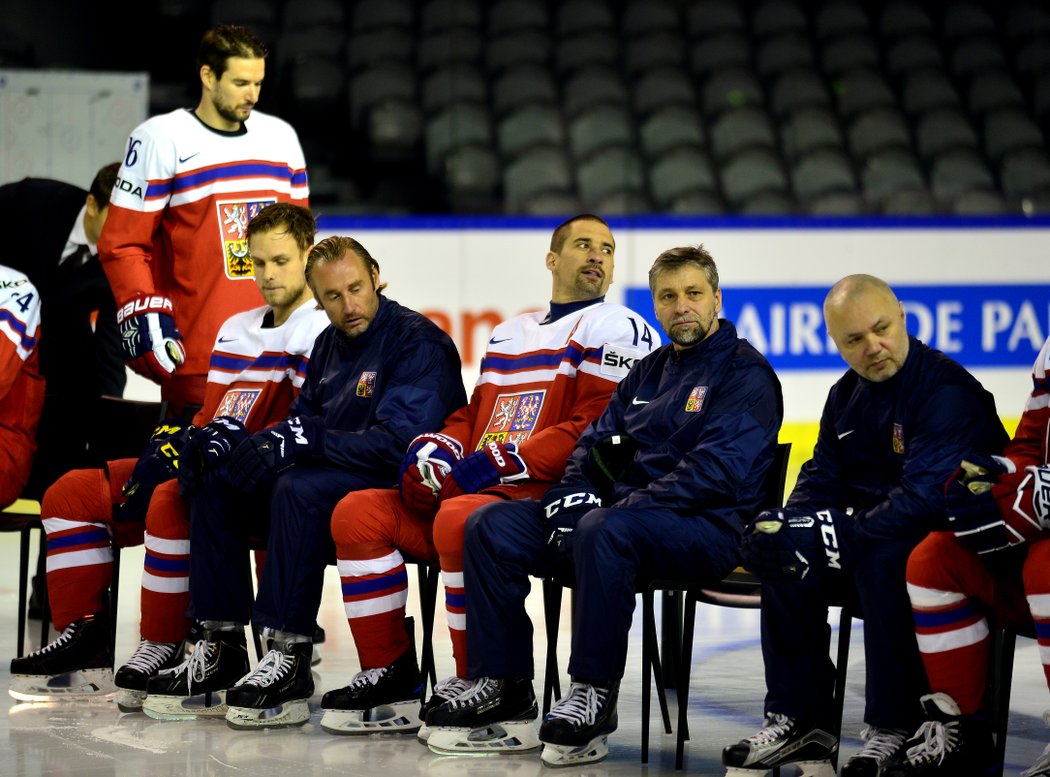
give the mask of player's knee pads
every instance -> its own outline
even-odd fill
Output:
[[[71,470],[61,476],[45,493],[41,502],[41,515],[45,518],[58,517],[72,520],[90,522],[110,522],[112,513],[112,501],[105,496],[110,492],[105,471],[101,469]]]

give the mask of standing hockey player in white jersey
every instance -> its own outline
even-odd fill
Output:
[[[599,217],[584,213],[555,228],[545,262],[553,280],[549,310],[522,315],[498,325],[493,332],[470,403],[447,418],[440,432],[421,435],[412,442],[401,467],[400,488],[352,492],[338,504],[331,520],[346,612],[363,669],[346,688],[329,692],[323,699],[322,729],[339,734],[419,730],[426,711],[468,689],[463,544],[464,525],[471,513],[484,504],[542,496],[561,476],[576,439],[601,412],[630,366],[661,343],[638,313],[603,299],[613,277],[615,244],[609,226]],[[419,710],[419,668],[405,624],[407,581],[402,553],[440,563],[445,586],[447,615],[457,674],[436,684],[434,696]]]
[[[24,273],[0,264],[0,508],[17,500],[28,479],[36,446],[36,430],[44,400],[44,382],[39,373],[37,346],[39,335],[41,305],[37,290]]]
[[[308,190],[304,157],[294,128],[278,118],[255,111],[265,73],[266,46],[245,27],[221,24],[203,35],[197,57],[202,98],[195,109],[181,109],[150,118],[131,132],[112,198],[108,219],[99,241],[99,256],[114,291],[125,359],[133,370],[159,383],[170,413],[181,416],[184,405],[202,405],[212,346],[219,327],[233,314],[258,305],[245,229],[250,221],[264,206],[280,200],[307,206]]]

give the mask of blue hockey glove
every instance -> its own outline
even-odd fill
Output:
[[[559,557],[571,557],[571,547],[573,534],[577,523],[587,512],[602,506],[601,496],[588,484],[557,485],[548,490],[541,502],[543,518],[549,532],[547,546]]]
[[[183,427],[179,422],[171,421],[157,427],[136,463],[131,475],[121,490],[125,501],[116,505],[113,511],[114,520],[121,522],[144,521],[152,495],[157,486],[178,475],[180,454],[193,427]]]
[[[233,418],[224,416],[215,419],[194,432],[185,445],[182,451],[178,477],[180,496],[185,498],[193,495],[208,476],[212,473],[228,458],[231,453],[249,434],[244,424]]]
[[[180,333],[175,324],[173,305],[169,298],[158,295],[141,295],[121,306],[116,313],[124,359],[135,372],[159,382],[169,376],[185,361],[185,351]]]
[[[439,494],[440,501],[464,494],[477,493],[486,488],[527,478],[528,474],[527,466],[519,454],[515,443],[500,443],[493,441],[487,443],[479,450],[466,456],[454,464],[444,481]]]
[[[291,466],[298,460],[323,453],[325,428],[323,420],[319,417],[300,416],[287,419],[244,440],[230,455],[225,475],[233,486],[249,494],[264,480],[271,480],[281,471]]]
[[[402,462],[398,479],[402,500],[417,513],[427,513],[436,511],[438,503],[437,499],[443,483],[454,465],[462,458],[462,447],[456,440],[440,433],[427,433],[418,436],[412,440]]]
[[[1023,472],[1001,472],[987,488],[973,492],[968,488],[949,488],[945,500],[950,529],[962,543],[978,554],[988,554],[1041,538],[1050,526],[1050,467],[1029,467]]]
[[[804,580],[812,573],[822,573],[826,570],[842,570],[850,562],[853,527],[853,519],[836,510],[806,511],[790,508],[763,511],[745,529],[742,544],[742,554],[744,566],[763,581]]]

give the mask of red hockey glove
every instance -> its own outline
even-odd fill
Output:
[[[527,466],[519,454],[515,443],[500,443],[492,441],[486,444],[479,450],[461,459],[453,465],[440,490],[439,502],[466,493],[476,493],[484,489],[498,484],[514,482],[528,477]]]
[[[949,487],[945,499],[950,527],[960,541],[979,554],[993,553],[1041,537],[1044,531],[1050,528],[1050,467],[1027,467],[1025,471],[1001,474],[990,487],[977,493],[971,492],[969,488]]]
[[[172,300],[160,295],[141,295],[122,305],[117,312],[117,321],[121,336],[121,343],[125,360],[134,371],[155,381],[160,381],[170,376],[185,359],[185,351],[180,333],[175,324]]]
[[[443,483],[452,468],[462,457],[461,446],[456,440],[440,433],[427,433],[418,436],[411,442],[401,465],[399,476],[399,483],[402,500],[416,512],[425,513],[436,511],[437,499]]]

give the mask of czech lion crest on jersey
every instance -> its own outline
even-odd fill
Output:
[[[364,371],[360,377],[355,392],[358,397],[373,397],[377,375],[376,371]]]
[[[262,209],[277,201],[272,199],[247,201],[242,200],[230,201],[217,201],[216,205],[225,262],[226,276],[231,279],[251,278],[253,274],[253,267],[248,247],[246,232],[248,224]]]
[[[491,418],[478,443],[478,450],[491,441],[506,443],[511,442],[520,444],[529,438],[537,423],[545,396],[546,389],[512,394],[500,394],[496,400]]]
[[[227,416],[235,419],[245,425],[248,417],[262,390],[257,388],[249,389],[229,389],[220,402],[213,417]]]
[[[703,406],[704,400],[708,391],[708,386],[696,386],[691,391],[685,405],[685,412],[690,413],[700,412]]]

